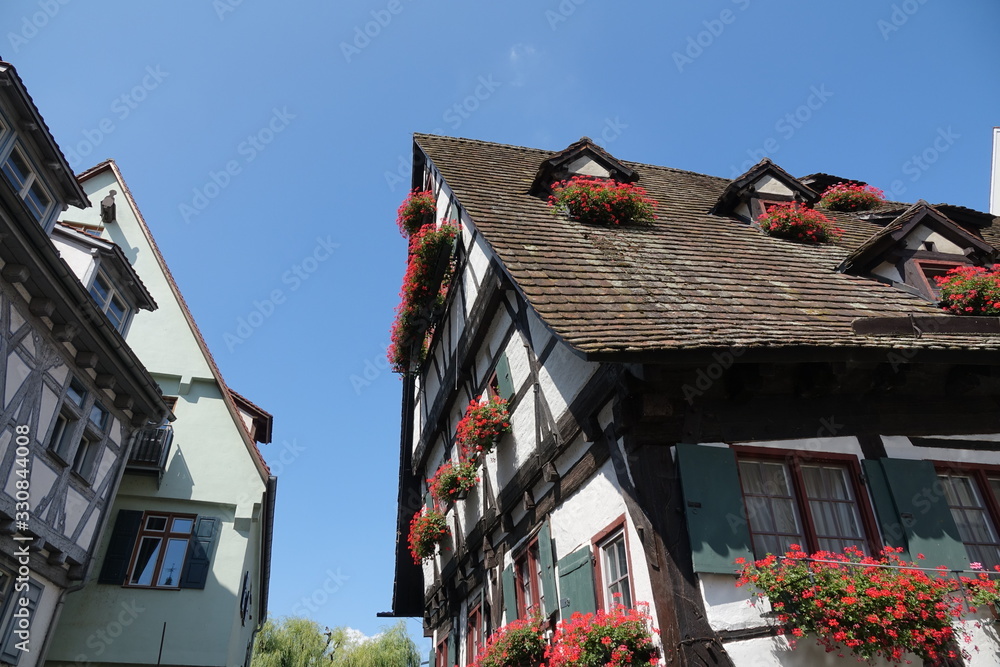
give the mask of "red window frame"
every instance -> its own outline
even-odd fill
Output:
[[[515,590],[518,613],[518,618],[529,618],[533,612],[540,610],[541,594],[541,586],[539,548],[537,538],[535,536],[514,559]]]
[[[959,262],[938,260],[914,259],[912,261],[917,270],[917,274],[923,285],[926,290],[925,294],[929,297],[937,299],[940,297],[940,289],[936,284],[927,277],[927,269],[945,269],[945,271],[962,266],[971,266],[971,264]]]
[[[1000,466],[942,461],[933,461],[937,474],[956,474],[972,478],[982,501],[984,509],[998,541],[994,546],[1000,547],[1000,503],[990,484],[990,478],[1000,480]],[[991,570],[991,564],[983,563],[986,570]],[[987,543],[975,542],[971,544],[984,545]],[[973,556],[969,554],[970,562],[974,561]],[[969,543],[962,542],[968,548]],[[942,488],[942,497],[944,492]]]
[[[470,612],[468,616],[466,643],[467,654],[466,661],[467,665],[473,663],[484,645],[484,634],[482,610],[481,603],[477,602]]]
[[[631,606],[635,599],[633,572],[626,519],[624,513],[605,528],[594,536],[592,540],[592,552],[595,556],[594,571],[594,577],[598,592],[598,607],[605,610],[609,609],[613,601],[608,599],[608,592],[605,586],[604,568],[605,564],[603,556],[605,547],[620,535],[624,541],[626,560],[628,588],[630,599],[620,601],[627,606]]]
[[[197,515],[151,511],[147,511],[143,515],[141,527],[137,535],[130,560],[127,577],[123,587],[165,590],[179,590],[182,575],[182,571],[176,572],[176,584],[166,585],[157,584],[170,542],[186,540],[185,550],[180,560],[182,569],[190,554],[191,540],[197,527]],[[149,584],[132,582],[144,539],[159,539],[160,543]],[[191,520],[191,529],[186,533],[172,530],[174,520]],[[151,518],[165,518],[164,529],[158,530],[149,528],[148,523]]]
[[[815,525],[806,495],[805,484],[801,470],[802,464],[828,464],[846,467],[860,518],[861,524],[868,553],[875,554],[880,552],[881,544],[869,496],[862,479],[860,464],[856,455],[824,452],[820,455],[808,451],[748,446],[732,446],[736,455],[738,472],[740,460],[775,461],[786,463],[791,474],[793,498],[802,525],[805,541],[801,546],[805,550],[812,553],[820,550]],[[754,534],[753,521],[748,511],[747,525],[751,538],[751,547],[753,550]],[[745,499],[745,494],[741,476],[741,494]],[[764,556],[755,552],[755,557]]]
[[[435,667],[455,667],[448,664],[448,640],[447,637],[437,644],[435,651]]]

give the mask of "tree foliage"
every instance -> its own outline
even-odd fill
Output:
[[[256,639],[251,667],[361,667],[420,667],[420,657],[417,647],[407,633],[403,622],[384,630],[376,636],[357,640],[347,628],[336,628],[324,632],[316,622],[301,618],[285,618],[277,621],[271,620],[266,621]]]

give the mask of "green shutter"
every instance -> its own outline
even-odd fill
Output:
[[[554,558],[549,520],[546,520],[539,532],[538,537],[539,557],[541,568],[541,578],[544,616],[547,618],[558,609],[554,565]]]
[[[866,459],[861,462],[867,482],[868,489],[882,536],[883,543],[888,546],[906,549],[905,532],[900,521],[880,460],[876,459]],[[907,560],[913,560],[905,550],[900,556]]]
[[[212,552],[220,524],[220,519],[213,517],[201,517],[196,521],[193,534],[190,541],[186,561],[183,568],[179,588],[205,589],[210,568]]]
[[[568,619],[574,612],[587,613],[594,613],[597,609],[591,550],[588,545],[566,556],[558,562],[561,618]]]
[[[98,583],[120,585],[124,583],[138,533],[141,527],[143,512],[123,509],[118,511],[114,526],[98,579]]]
[[[911,559],[915,559],[918,554],[926,556],[920,564],[927,567],[946,566],[951,569],[967,569],[969,558],[946,500],[933,464],[928,461],[884,458],[879,460],[906,543]],[[884,532],[887,525],[884,518],[889,508],[879,508],[879,516]],[[888,528],[891,535],[893,526],[890,521]]]
[[[693,567],[696,572],[717,573],[734,573],[740,568],[734,563],[737,558],[752,559],[751,541],[743,503],[735,455],[732,449],[685,444],[678,444],[676,448],[677,462],[682,491],[687,528],[692,550]]]
[[[518,615],[517,611],[516,588],[513,566],[511,565],[505,568],[502,573],[502,589],[504,606],[506,614],[506,624],[516,620]]]
[[[448,667],[455,667],[458,663],[459,641],[458,630],[453,628],[449,634],[448,643]]]
[[[500,397],[508,401],[512,399],[516,393],[510,370],[510,365],[506,353],[501,353],[496,365],[495,370],[497,378],[498,393]]]
[[[437,654],[435,649],[431,649],[429,654],[428,667],[436,667],[436,658]]]

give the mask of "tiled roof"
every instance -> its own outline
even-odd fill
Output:
[[[574,222],[553,214],[542,197],[527,194],[540,164],[558,152],[420,134],[414,140],[442,175],[526,298],[551,328],[575,348],[590,355],[739,346],[772,347],[1000,349],[999,336],[926,334],[919,338],[896,336],[864,337],[852,333],[851,322],[857,318],[915,315],[946,316],[932,303],[879,282],[834,271],[844,258],[882,229],[879,223],[853,214],[828,213],[845,232],[837,243],[812,246],[769,237],[745,222],[707,213],[731,181],[681,170],[621,161],[639,174],[638,184],[659,202],[656,222],[643,226],[608,228]],[[987,241],[996,243],[998,223],[982,232]]]

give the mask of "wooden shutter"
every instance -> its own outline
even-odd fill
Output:
[[[510,370],[510,365],[506,353],[501,353],[496,365],[495,370],[497,381],[497,389],[499,397],[509,401],[513,398],[516,393]]]
[[[206,584],[210,568],[211,558],[219,527],[220,519],[213,517],[202,517],[197,519],[190,543],[179,586],[183,588],[204,589]]]
[[[98,580],[99,584],[107,584],[122,585],[125,581],[137,537],[142,525],[143,512],[123,509],[118,512]]]
[[[946,566],[950,569],[967,569],[969,558],[948,505],[933,464],[928,461],[884,458],[877,461],[881,467],[889,493],[880,495],[873,493],[873,502],[879,503],[877,510],[882,529],[888,540],[893,534],[903,533],[910,560],[916,560],[918,553],[926,556],[919,564],[926,567]],[[866,473],[872,469],[870,462],[866,467]],[[891,497],[892,505],[888,504],[887,497]]]
[[[872,501],[884,544],[889,546],[906,549],[907,545],[905,533],[881,464],[880,459],[866,459],[861,462],[865,476],[870,497]],[[909,553],[905,551],[900,556],[907,560],[911,560]]]
[[[516,585],[513,565],[509,565],[502,571],[502,585],[503,601],[506,614],[506,623],[510,623],[518,618],[518,608],[516,596]]]
[[[740,569],[734,562],[738,558],[752,559],[751,541],[741,491],[735,454],[732,449],[685,444],[678,444],[676,448],[678,468],[683,497],[685,515],[691,546],[694,571],[710,573],[733,573]]]
[[[543,600],[543,615],[547,618],[558,609],[555,575],[554,558],[549,520],[546,520],[538,533],[538,550],[541,573],[541,584]]]
[[[560,606],[562,619],[568,619],[574,612],[587,613],[597,612],[596,595],[593,572],[593,562],[590,546],[586,546],[566,556],[558,562],[559,576]]]
[[[33,579],[29,579],[29,590],[24,592],[12,591],[8,608],[11,612],[23,609],[18,603],[19,598],[26,598],[28,603],[26,607],[30,615],[31,625],[28,629],[31,633],[29,647],[36,647],[38,635],[43,634],[43,629],[34,623],[34,613],[36,609],[44,587]],[[17,665],[20,657],[24,652],[17,648],[17,644],[24,640],[14,634],[18,619],[10,615],[7,625],[3,629],[2,642],[0,642],[0,660],[6,665]]]

